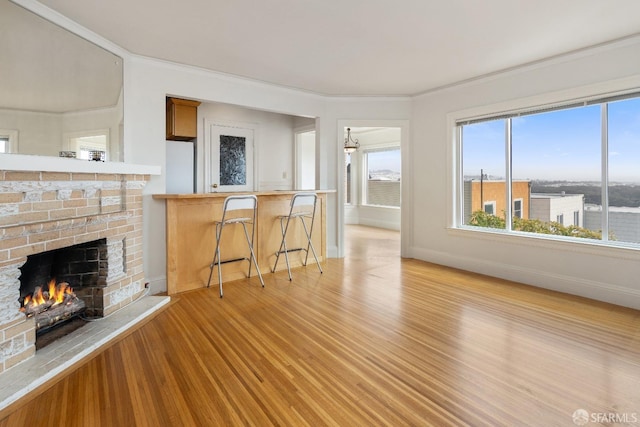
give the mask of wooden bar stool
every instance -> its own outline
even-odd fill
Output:
[[[239,195],[237,196],[227,196],[224,202],[222,217],[221,221],[215,221],[216,227],[216,248],[214,254],[213,260],[210,266],[210,273],[207,285],[209,287],[214,267],[217,265],[218,269],[219,287],[220,296],[222,299],[223,295],[221,264],[246,260],[249,261],[249,270],[247,278],[251,276],[251,260],[253,262],[263,288],[264,282],[257,263],[253,247],[257,209],[257,197],[254,195]],[[220,249],[220,245],[223,229],[230,225],[242,225],[250,254],[249,258],[245,257],[221,260]],[[251,236],[247,230],[247,224],[251,224]],[[246,214],[250,211],[250,215]]]
[[[288,252],[305,251],[306,255],[303,265],[306,267],[310,248],[320,273],[323,272],[317,257],[312,241],[312,235],[317,202],[317,194],[312,192],[300,192],[294,194],[291,201],[289,214],[285,215],[279,216],[282,235],[282,241],[279,249],[276,253],[276,260],[272,271],[275,272],[278,262],[280,254],[284,254],[288,270],[289,280],[292,280],[291,270],[289,261]],[[291,221],[297,218],[299,218],[302,224],[307,241],[307,247],[289,248],[287,246],[286,239]]]

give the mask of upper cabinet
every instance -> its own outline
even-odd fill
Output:
[[[201,103],[197,101],[176,98],[166,97],[166,140],[188,141],[196,139],[197,135],[197,108]]]

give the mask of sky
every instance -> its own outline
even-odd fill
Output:
[[[400,149],[395,149],[390,151],[370,152],[368,153],[367,158],[369,170],[389,170],[400,173],[401,170]]]
[[[601,156],[601,105],[589,106],[523,116],[512,119],[512,179],[530,179],[584,181],[600,181],[602,175]],[[609,182],[631,182],[640,183],[640,97],[608,103]],[[505,178],[505,120],[496,120],[464,126],[463,131],[463,167],[465,176],[479,176],[481,168],[490,178]]]

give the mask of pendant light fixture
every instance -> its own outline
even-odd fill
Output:
[[[347,136],[344,141],[344,151],[349,154],[354,152],[358,149],[360,145],[358,140],[353,140],[350,133],[351,129],[347,127]]]

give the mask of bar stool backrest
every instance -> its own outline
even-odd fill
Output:
[[[250,219],[251,221],[255,220],[256,211],[257,203],[257,197],[254,195],[236,195],[232,196],[228,196],[225,200],[223,206],[223,215],[222,222],[229,220],[227,213],[239,210],[252,210],[253,212]],[[244,213],[238,213],[241,215]],[[233,215],[228,215],[233,217]]]
[[[228,196],[225,200],[224,206],[224,210],[229,211],[244,209],[254,209],[257,199],[255,195],[245,195],[241,196]]]
[[[308,193],[300,192],[295,194],[292,198],[291,205],[291,211],[293,212],[296,208],[300,208],[306,206],[311,206],[315,207],[317,196],[315,193]]]

